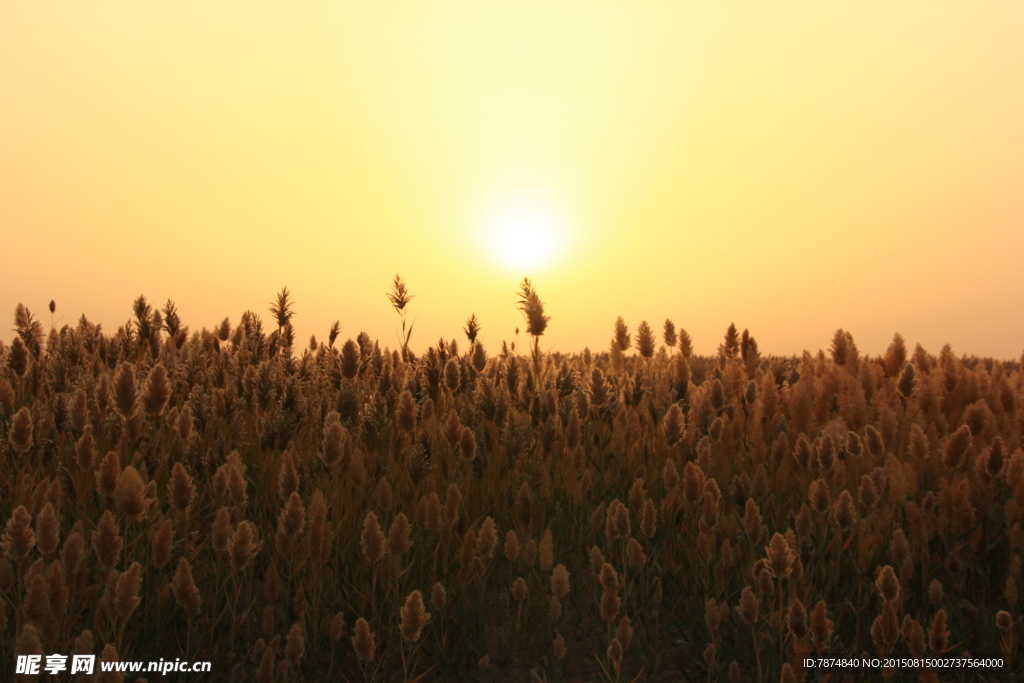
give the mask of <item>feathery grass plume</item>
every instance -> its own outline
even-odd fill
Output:
[[[663,420],[662,429],[666,444],[670,447],[674,446],[681,438],[685,427],[683,414],[678,404],[673,403],[668,410]]]
[[[896,565],[902,565],[905,559],[907,559],[910,553],[910,545],[902,528],[898,526],[894,531],[890,546],[889,557]]]
[[[60,532],[59,519],[52,503],[46,502],[36,518],[36,527],[35,532],[37,549],[45,556],[49,555],[57,549],[60,539]]]
[[[621,666],[621,661],[623,653],[622,643],[617,638],[613,638],[607,650],[607,655],[613,664],[617,673]]]
[[[368,664],[373,660],[376,647],[374,640],[374,634],[370,629],[370,625],[365,619],[360,616],[355,622],[354,634],[352,637],[352,646],[355,650],[355,654],[363,664]]]
[[[875,488],[873,478],[869,475],[863,475],[861,482],[859,493],[859,497],[862,504],[869,510],[874,507],[877,500],[877,492]]]
[[[293,665],[297,665],[301,659],[305,651],[305,635],[303,627],[298,623],[294,623],[290,629],[286,640],[285,655],[288,661]]]
[[[558,621],[562,616],[563,611],[562,609],[561,602],[557,596],[551,595],[549,601],[549,614],[553,621]]]
[[[679,482],[679,477],[675,463],[672,459],[667,459],[663,467],[662,474],[663,482],[666,492],[673,490]]]
[[[564,637],[559,633],[557,633],[553,641],[553,654],[557,660],[561,660],[565,658],[567,652]]]
[[[166,368],[162,364],[158,363],[151,369],[147,379],[143,395],[143,407],[148,414],[155,417],[163,411],[171,392],[171,388],[167,378]]]
[[[230,511],[225,507],[221,507],[216,514],[211,530],[211,541],[215,550],[222,552],[227,549],[227,545],[231,536],[234,532]]]
[[[75,638],[72,651],[72,655],[90,655],[94,654],[95,646],[93,632],[87,629],[84,630]]]
[[[998,628],[1005,632],[1007,632],[1011,630],[1013,626],[1013,619],[1009,612],[1001,610],[997,612],[995,620]]]
[[[663,326],[663,341],[668,349],[674,348],[678,340],[674,323],[670,319],[666,319]]]
[[[400,632],[404,640],[411,643],[416,642],[420,637],[423,629],[430,620],[431,616],[426,610],[420,590],[414,590],[409,594],[400,610]]]
[[[533,567],[537,559],[537,544],[534,539],[530,538],[525,545],[521,557],[521,562],[524,567]]]
[[[756,622],[758,615],[760,601],[749,585],[743,588],[737,612],[749,625],[753,626]]]
[[[610,564],[606,563],[601,568],[599,581],[603,590],[600,604],[601,616],[605,621],[609,621],[615,618],[618,614],[621,603],[620,599],[617,594],[619,589],[619,578],[617,573]]]
[[[619,510],[625,506],[616,498],[609,505],[606,512],[605,535],[609,542],[629,536],[629,522],[628,513],[624,514],[624,521],[625,533],[624,533],[619,521],[620,514]]]
[[[511,562],[516,562],[519,557],[520,551],[520,547],[517,533],[511,528],[506,535],[504,546],[504,552],[507,559]]]
[[[156,524],[151,536],[152,558],[153,566],[158,569],[162,569],[166,565],[170,558],[173,541],[174,530],[172,521],[169,519],[163,519]]]
[[[513,584],[512,591],[513,598],[518,602],[522,602],[525,598],[527,594],[527,585],[525,581],[522,577],[518,577]]]
[[[684,469],[683,480],[683,491],[685,499],[692,504],[700,500],[708,481],[703,470],[696,464],[692,461],[688,461]]]
[[[650,327],[646,321],[642,321],[638,327],[637,333],[636,346],[638,351],[643,358],[650,358],[654,355],[656,341]]]
[[[811,443],[805,434],[801,433],[797,438],[796,446],[792,453],[795,460],[801,468],[806,469],[809,467],[812,453]]]
[[[322,458],[327,467],[333,467],[340,462],[344,468],[343,458],[349,438],[347,431],[340,423],[340,414],[332,410],[326,417],[323,433],[323,445]]]
[[[355,378],[359,370],[360,360],[360,354],[358,346],[353,340],[349,339],[345,343],[342,348],[341,354],[340,367],[342,377],[349,380]]]
[[[101,566],[106,570],[113,569],[117,563],[124,543],[119,531],[119,527],[112,513],[108,508],[103,514],[97,527],[92,533],[92,541],[93,547]]]
[[[849,529],[857,520],[857,515],[856,506],[848,490],[843,490],[834,502],[832,511],[836,522],[839,528],[843,530]]]
[[[242,520],[228,541],[228,552],[232,573],[238,573],[245,570],[260,550],[262,545],[258,538],[258,534],[254,525],[248,521]]]
[[[896,385],[896,390],[900,397],[905,401],[909,400],[917,388],[918,382],[914,365],[910,363],[906,363],[903,367]]]
[[[40,568],[39,573],[31,574],[27,577],[27,588],[22,606],[22,611],[29,621],[45,629],[49,616],[49,605],[47,585]],[[41,567],[41,561],[32,567]]]
[[[33,444],[33,422],[31,413],[27,407],[22,407],[13,417],[9,431],[9,441],[16,452],[23,454],[30,450]]]
[[[311,557],[321,562],[326,561],[330,550],[331,542],[331,526],[327,521],[328,508],[322,492],[319,488],[314,491],[309,509],[308,541]]]
[[[946,651],[948,640],[950,633],[947,629],[947,614],[945,609],[939,609],[934,616],[928,635],[930,649],[936,654],[940,654]]]
[[[553,571],[550,580],[550,586],[553,594],[559,598],[563,598],[570,592],[569,573],[563,564],[558,564]]]
[[[481,328],[478,320],[474,313],[470,315],[463,330],[472,346],[475,342]]]
[[[895,333],[892,341],[883,358],[883,366],[886,377],[897,377],[907,358],[907,353],[905,343],[903,338],[899,333]]]
[[[591,372],[590,395],[590,401],[595,408],[599,408],[607,403],[610,397],[610,391],[603,372],[598,368],[595,367]]]
[[[298,493],[293,491],[290,495],[285,506],[281,511],[278,518],[277,535],[277,543],[281,549],[289,548],[298,539],[305,527],[306,513],[305,507]]]
[[[457,391],[460,385],[461,378],[460,369],[460,364],[456,358],[450,358],[445,365],[444,370],[444,377],[445,385],[452,394]]]
[[[817,459],[820,470],[823,474],[830,473],[835,463],[835,458],[836,454],[834,441],[830,435],[826,434],[821,437],[816,443]]]
[[[624,615],[620,620],[616,630],[616,638],[620,643],[624,651],[629,646],[634,632],[631,626],[630,618]]]
[[[539,547],[539,558],[540,562],[539,566],[542,571],[547,572],[551,570],[553,565],[555,552],[553,541],[552,527],[548,527],[543,534]]]
[[[468,462],[473,461],[476,457],[476,439],[473,431],[468,427],[462,427],[459,444],[461,457]]]
[[[709,643],[705,648],[703,652],[703,657],[705,664],[711,671],[715,670],[715,661],[716,649],[714,643]]]
[[[411,546],[412,544],[409,538],[411,530],[408,519],[404,513],[399,513],[393,521],[389,530],[387,541],[387,553],[394,557],[398,557],[405,553]]]
[[[168,485],[168,496],[175,510],[181,513],[187,513],[192,501],[194,494],[194,487],[192,479],[180,461],[174,464],[170,481]]]
[[[114,402],[115,408],[125,421],[133,416],[136,408],[137,396],[135,383],[134,370],[131,364],[127,362],[123,362],[120,367],[115,378],[114,389]]]
[[[477,539],[477,554],[482,560],[487,561],[491,560],[494,554],[494,550],[497,544],[497,531],[492,517],[487,517],[482,526]]]
[[[375,563],[382,559],[386,551],[385,538],[380,528],[376,514],[369,510],[364,519],[361,537],[361,547],[364,555],[370,563]]]
[[[141,476],[133,466],[129,465],[119,474],[114,495],[115,502],[119,510],[129,519],[134,522],[140,521],[145,513],[147,504],[145,498],[146,488]]]
[[[846,365],[848,357],[850,354],[850,348],[852,341],[851,335],[840,327],[834,334],[829,352],[833,361],[837,365],[842,366]]]
[[[465,534],[463,538],[463,542],[457,556],[459,563],[464,566],[475,565],[477,558],[475,553],[476,545],[476,534],[474,530],[470,529]]]
[[[900,590],[900,585],[892,566],[886,565],[880,569],[875,584],[880,596],[885,600],[891,602],[895,601],[899,594]]]
[[[797,640],[802,640],[808,631],[806,611],[802,602],[798,599],[794,599],[790,606],[787,616],[787,626],[789,630]]]
[[[869,632],[875,645],[886,654],[891,651],[899,635],[899,625],[894,606],[891,601],[885,599],[881,612],[871,625]]]
[[[462,433],[462,427],[456,412],[452,410],[449,414],[445,424],[444,436],[449,445],[453,447],[458,443]]]
[[[820,515],[824,514],[829,508],[832,502],[830,492],[824,479],[819,478],[815,480],[810,484],[808,496],[812,509]]]
[[[99,660],[96,665],[95,670],[98,672],[97,679],[101,683],[122,683],[124,678],[122,674],[112,667],[107,671],[102,665],[104,663],[111,663],[120,661],[118,652],[113,644],[108,643],[103,649]]]
[[[789,570],[790,556],[790,552],[789,547],[784,536],[778,533],[775,533],[766,549],[768,562],[768,566],[773,576],[780,579],[786,576]]]
[[[138,596],[142,584],[141,575],[141,566],[134,561],[127,571],[119,575],[116,586],[114,602],[114,609],[117,616],[123,620],[127,620],[142,601]]]
[[[642,569],[646,562],[646,556],[642,547],[638,541],[634,538],[629,538],[626,545],[626,555],[629,565],[633,570],[638,571]]]
[[[579,412],[574,405],[570,411],[565,430],[565,435],[566,447],[571,451],[575,449],[580,442],[581,434],[581,426]]]
[[[972,433],[970,427],[964,424],[949,436],[946,442],[943,457],[943,464],[947,467],[953,469],[958,467],[961,463],[971,444]]]
[[[745,503],[743,523],[743,526],[749,540],[754,544],[759,537],[763,519],[760,513],[760,510],[757,504],[752,498],[748,498]]]
[[[446,603],[446,591],[443,585],[439,582],[435,582],[431,591],[431,601],[432,605],[437,612],[443,611]]]
[[[16,399],[13,387],[8,379],[0,379],[0,411],[4,414],[10,414],[13,410],[14,404]],[[2,343],[0,343],[0,356],[3,355]]]
[[[35,625],[30,623],[24,625],[14,644],[14,654],[18,656],[29,655],[42,655],[42,643]]]
[[[657,512],[652,499],[646,499],[643,508],[640,528],[643,535],[649,539],[654,537],[657,527]]]
[[[614,344],[620,351],[625,352],[631,347],[631,336],[629,333],[628,328],[621,316],[616,319],[614,330]]]
[[[595,580],[599,582],[605,561],[604,557],[599,547],[595,545],[591,549],[589,555],[591,572]]]
[[[704,616],[706,625],[713,638],[720,624],[721,617],[721,613],[714,598],[708,598],[705,602],[705,612]]]
[[[85,543],[81,532],[76,529],[69,534],[64,543],[61,553],[61,561],[68,579],[72,586],[77,586],[79,579],[83,579],[87,568]]]
[[[97,488],[101,494],[109,498],[114,498],[121,472],[118,456],[114,451],[109,451],[102,462],[96,474]]]
[[[405,389],[402,393],[399,399],[397,413],[397,422],[400,429],[405,432],[410,434],[415,431],[416,425],[416,404],[411,392]]]
[[[330,624],[329,635],[332,643],[338,643],[344,634],[345,626],[344,616],[342,612],[338,611],[333,617]]]
[[[407,328],[407,312],[406,308],[411,299],[414,295],[410,294],[404,282],[396,272],[392,285],[392,289],[387,295],[392,305],[400,316],[402,323],[401,344],[402,360],[407,362],[410,358],[408,347],[413,329],[414,323]]]
[[[419,514],[420,519],[418,520],[423,528],[429,531],[438,532],[441,528],[443,512],[439,497],[435,491],[431,491],[429,495],[421,498]]]
[[[450,483],[446,492],[446,500],[444,508],[445,516],[445,522],[448,528],[453,527],[459,518],[461,499],[461,493],[457,483]]]
[[[904,620],[902,630],[902,634],[908,646],[910,653],[916,657],[920,657],[924,655],[926,651],[926,642],[924,630],[920,623],[907,615]]]
[[[19,379],[24,377],[27,371],[30,359],[30,352],[20,337],[16,337],[13,342],[10,354],[8,358],[8,365],[11,370]]]
[[[82,430],[82,434],[76,443],[76,461],[79,467],[84,470],[88,470],[93,467],[95,460],[95,453],[93,431],[93,426],[87,423]]]
[[[278,472],[278,493],[281,498],[286,501],[296,492],[298,488],[299,478],[294,459],[293,454],[290,450],[286,450],[282,456]]]
[[[824,600],[820,600],[813,611],[811,619],[811,631],[813,644],[820,654],[824,654],[828,649],[831,640],[834,623],[827,617],[826,610],[826,604]]]
[[[872,425],[867,425],[865,429],[865,437],[867,444],[869,454],[876,460],[882,457],[884,450],[884,441],[881,433]]]

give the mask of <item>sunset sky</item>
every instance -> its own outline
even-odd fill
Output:
[[[623,3],[513,2],[217,3],[148,2],[0,3],[0,324],[0,337],[9,340],[15,304],[24,303],[50,328],[49,300],[57,300],[57,324],[74,323],[83,312],[111,332],[130,317],[132,300],[141,293],[158,305],[172,297],[193,331],[253,309],[269,323],[268,303],[284,285],[295,295],[298,348],[340,319],[343,340],[364,331],[394,348],[398,318],[384,294],[397,271],[412,289],[413,349],[457,336],[471,312],[481,320],[485,347],[495,353],[523,322],[514,304],[518,281],[531,277],[552,318],[541,347],[560,351],[607,350],[616,316],[659,329],[666,316],[689,331],[698,353],[712,353],[731,321],[754,334],[763,353],[790,354],[827,347],[836,328],[850,330],[862,352],[881,353],[896,331],[935,354],[947,341],[960,353],[1019,358],[1024,340],[1024,3],[905,2]]]

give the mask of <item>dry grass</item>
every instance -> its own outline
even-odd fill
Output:
[[[1020,663],[1021,520],[1024,513],[1024,377],[1015,363],[907,351],[899,336],[882,358],[860,357],[849,333],[839,330],[828,354],[762,359],[752,336],[731,326],[716,358],[693,357],[689,334],[666,321],[661,348],[647,323],[638,325],[634,352],[626,322],[618,320],[608,354],[543,354],[538,342],[549,320],[531,283],[524,281],[520,303],[532,338],[529,357],[485,354],[475,316],[467,324],[468,347],[443,342],[414,357],[404,316],[410,295],[397,275],[391,300],[404,322],[399,352],[387,351],[364,335],[335,347],[338,327],[300,353],[291,348],[292,301],[285,289],[272,306],[277,329],[268,335],[256,314],[190,335],[170,301],[160,313],[139,297],[133,323],[108,336],[86,320],[45,336],[26,308],[16,311],[17,336],[0,350],[0,518],[4,525],[0,563],[0,639],[20,653],[91,652],[137,660],[212,660],[218,680],[561,680],[802,680],[804,654],[998,654]],[[894,678],[932,680],[932,672],[903,671]]]

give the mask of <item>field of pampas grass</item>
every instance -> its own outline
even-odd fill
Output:
[[[345,340],[335,324],[323,341],[294,342],[290,293],[280,293],[266,322],[252,312],[208,330],[190,331],[170,301],[160,310],[139,297],[132,322],[110,334],[86,320],[48,332],[23,305],[15,313],[15,336],[0,345],[0,640],[5,646],[0,671],[11,672],[16,654],[91,653],[106,659],[211,661],[212,674],[182,676],[182,680],[331,681],[604,681],[1001,680],[1024,663],[1021,603],[1024,500],[1024,377],[1019,363],[908,349],[898,334],[883,357],[862,356],[849,333],[838,330],[828,351],[788,358],[760,356],[754,336],[730,326],[715,357],[694,356],[690,336],[672,323],[610,321],[608,351],[570,355],[544,352],[540,340],[549,322],[538,292],[525,280],[519,293],[530,348],[483,349],[475,315],[457,335],[414,355],[404,319],[411,296],[397,276],[390,300],[402,322],[401,348],[389,351],[364,334]],[[825,671],[804,669],[805,658],[965,656],[1003,658],[1004,668],[972,671],[908,667]]]

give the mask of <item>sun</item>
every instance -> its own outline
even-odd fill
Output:
[[[534,193],[517,193],[504,196],[493,202],[485,212],[481,221],[482,235],[486,247],[493,259],[503,266],[518,273],[535,272],[554,265],[564,250],[568,235],[568,228],[565,218],[550,201]]]

